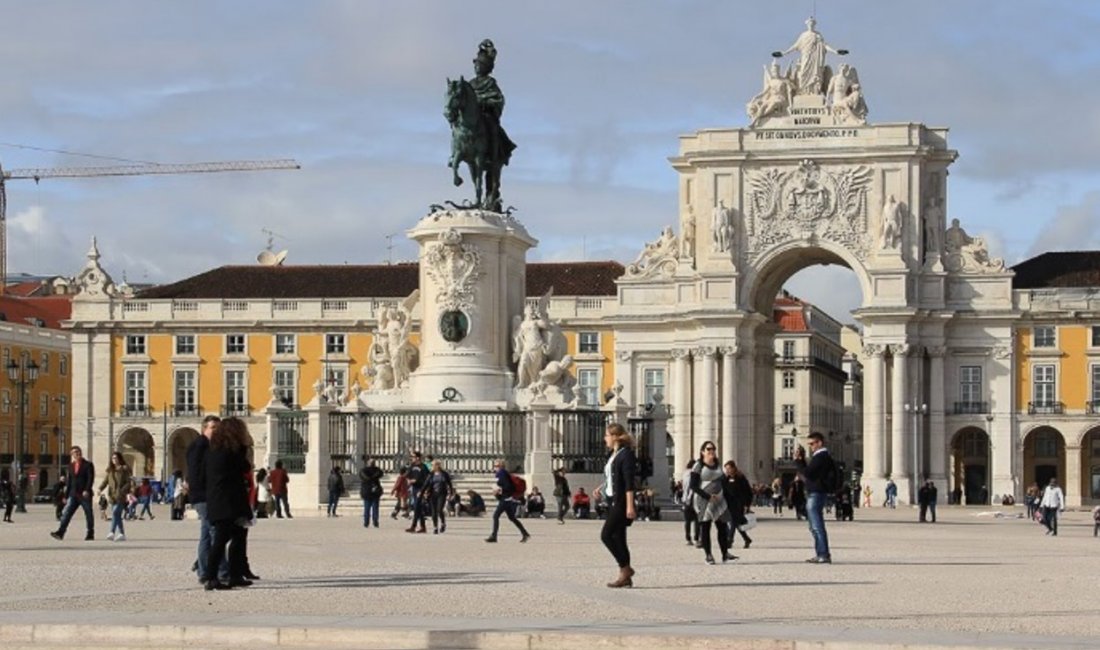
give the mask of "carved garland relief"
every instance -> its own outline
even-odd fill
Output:
[[[475,245],[462,243],[462,235],[453,229],[440,233],[439,242],[432,246],[425,255],[426,271],[429,277],[440,288],[435,298],[445,311],[460,310],[467,313],[475,311],[475,284],[482,274],[480,254]]]
[[[750,190],[748,234],[751,242],[749,254],[750,260],[757,258],[770,247],[792,239],[811,241],[826,239],[845,246],[860,260],[865,260],[870,243],[867,231],[866,196],[872,177],[871,169],[863,165],[834,171],[823,169],[813,160],[802,160],[794,171],[774,168],[751,172],[747,177]]]

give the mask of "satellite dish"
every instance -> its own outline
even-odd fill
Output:
[[[257,256],[257,260],[261,266],[281,266],[285,259],[288,253],[288,250],[284,250],[277,253],[274,253],[268,250],[263,250]]]

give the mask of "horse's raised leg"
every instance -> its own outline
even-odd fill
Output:
[[[449,159],[448,166],[453,170],[453,183],[456,187],[461,185],[463,181],[459,174],[459,162],[453,154],[450,160]]]
[[[472,161],[467,161],[468,170],[475,187],[475,203],[478,207],[482,207],[482,196],[483,186],[481,172],[479,168]]]

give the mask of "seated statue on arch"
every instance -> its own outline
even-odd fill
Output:
[[[671,226],[666,226],[659,237],[654,241],[646,243],[637,258],[626,267],[626,276],[650,276],[662,269],[670,272],[676,265],[680,246],[679,241]]]
[[[762,90],[750,100],[746,107],[747,114],[751,119],[750,128],[758,126],[765,118],[777,115],[786,115],[789,111],[792,102],[793,92],[791,81],[782,73],[778,62],[774,61],[770,66],[765,66],[765,71]]]
[[[836,74],[829,79],[828,96],[831,102],[833,114],[844,123],[865,124],[868,111],[864,98],[856,69],[845,63],[841,63]]]

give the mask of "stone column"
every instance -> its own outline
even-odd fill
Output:
[[[1065,447],[1065,459],[1066,475],[1063,487],[1067,507],[1078,507],[1082,506],[1081,445],[1067,445]]]
[[[734,384],[735,380],[735,362],[738,349],[734,346],[728,346],[720,349],[722,356],[721,403],[722,418],[720,458],[738,460],[738,451],[736,447],[737,403]]]
[[[329,415],[335,408],[321,399],[319,394],[303,408],[308,418],[307,446],[304,475],[294,476],[288,485],[288,499],[296,513],[304,513],[308,516],[318,516],[321,511],[321,505],[327,501],[327,477],[331,469],[331,460],[328,445],[328,425]]]
[[[274,463],[277,459],[277,452],[279,441],[278,428],[278,415],[289,410],[283,403],[274,399],[264,408],[264,415],[266,420],[267,436],[267,447],[265,456],[261,459],[256,459],[258,463],[262,463],[262,467],[273,467]]]
[[[948,489],[946,480],[947,474],[947,442],[945,415],[944,356],[947,348],[940,346],[930,346],[928,350],[930,361],[929,428],[929,477],[936,485],[939,490],[946,493]]]
[[[665,495],[671,497],[669,489],[670,479],[680,475],[669,468],[666,450],[666,441],[668,433],[668,409],[661,401],[655,399],[653,407],[649,414],[651,420],[650,429],[650,454],[653,464],[653,475],[649,482],[649,486],[657,496]]]
[[[529,486],[552,486],[554,482],[553,477],[550,420],[550,415],[554,405],[544,397],[538,397],[528,405],[528,417],[526,421],[526,431],[524,467],[526,471],[525,479]]]
[[[885,479],[884,439],[884,372],[883,345],[869,344],[863,348],[864,367],[863,434],[863,481],[872,480],[874,490],[878,492]]]
[[[673,389],[673,411],[672,416],[674,447],[674,466],[672,474],[678,477],[680,472],[686,465],[687,460],[693,457],[690,447],[691,440],[690,362],[688,349],[676,348],[670,351],[673,359],[673,375],[671,384]]]
[[[899,499],[909,499],[912,455],[907,433],[907,423],[911,416],[905,411],[904,406],[908,398],[908,369],[907,356],[911,347],[907,344],[896,344],[891,346],[892,359],[891,444],[891,475],[897,485]]]
[[[717,402],[716,387],[716,347],[702,346],[694,349],[697,385],[693,393],[698,414],[698,426],[695,431],[694,440],[692,446],[694,452],[704,440],[716,441],[716,406]]]

